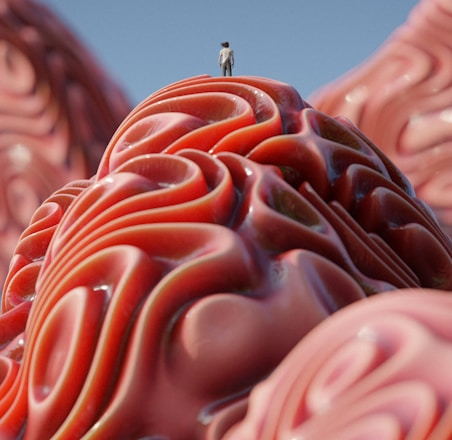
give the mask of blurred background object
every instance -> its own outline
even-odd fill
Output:
[[[423,0],[413,10],[405,23],[397,29],[372,57],[343,76],[322,88],[308,100],[319,110],[334,116],[341,115],[348,117],[374,142],[378,145],[411,181],[418,196],[432,208],[446,232],[452,234],[452,34],[452,2],[444,0]]]
[[[4,280],[12,253],[20,234],[27,225],[33,212],[51,193],[71,180],[89,177],[94,174],[101,156],[111,136],[130,108],[125,95],[120,88],[99,65],[89,51],[59,19],[50,9],[30,0],[5,0],[0,3],[0,215],[0,283]]]

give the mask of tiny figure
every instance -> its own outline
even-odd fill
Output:
[[[222,48],[219,54],[218,63],[221,68],[223,77],[228,75],[232,77],[232,68],[234,65],[234,55],[233,51],[229,46],[229,42],[226,41],[221,43]]]

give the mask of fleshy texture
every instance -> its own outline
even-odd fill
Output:
[[[332,313],[367,296],[404,287],[452,288],[451,244],[426,207],[416,199],[410,185],[394,165],[350,123],[328,117],[308,106],[291,86],[267,79],[254,77],[215,78],[204,76],[181,81],[155,93],[131,112],[115,133],[92,180],[76,181],[59,190],[38,209],[18,245],[7,280],[0,319],[3,348],[0,354],[3,376],[0,386],[0,437],[15,438],[22,432],[25,439],[119,439],[158,436],[174,439],[218,438],[245,415],[248,392],[274,369],[303,336]]]
[[[113,133],[130,109],[121,91],[100,68],[88,52],[53,13],[41,5],[28,0],[1,0],[0,5],[0,229],[0,285],[4,281],[9,261],[20,234],[25,228],[34,212],[46,198],[69,181],[81,178],[89,178],[95,173],[101,156]]]
[[[229,431],[223,440],[330,439],[328,438],[393,440],[397,439],[444,440],[452,437],[452,388],[449,378],[452,359],[452,330],[450,324],[452,298],[449,293],[417,289],[383,294],[347,307],[322,323],[298,344],[268,379],[253,390],[250,398],[249,411],[245,419]]]
[[[309,98],[309,102],[317,109],[333,116],[341,115],[350,119],[396,164],[412,183],[418,196],[427,202],[435,212],[440,222],[448,233],[452,235],[452,82],[451,78],[452,48],[452,3],[448,0],[423,0],[411,13],[407,21],[365,62],[339,79],[322,88]]]

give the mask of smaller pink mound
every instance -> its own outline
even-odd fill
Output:
[[[288,438],[293,439],[403,439],[444,439],[452,437],[452,384],[449,379],[452,360],[452,328],[450,324],[451,296],[445,292],[426,289],[407,289],[370,298],[350,305],[333,315],[318,326],[299,343],[269,378],[252,391],[248,413],[245,419],[230,430],[224,438],[229,440],[256,439],[263,440]]]

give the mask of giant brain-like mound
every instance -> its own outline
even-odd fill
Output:
[[[74,181],[54,193],[35,213],[15,251],[2,300],[0,370],[0,436],[15,439],[23,430],[25,439],[68,438],[104,439],[161,436],[173,439],[221,437],[233,423],[244,418],[249,391],[270,374],[304,336],[332,313],[367,296],[403,288],[452,289],[451,243],[425,205],[418,201],[406,178],[365,136],[347,121],[326,116],[305,103],[294,89],[276,81],[255,77],[215,78],[201,76],[178,82],[151,95],[129,114],[112,138],[93,179]]]

